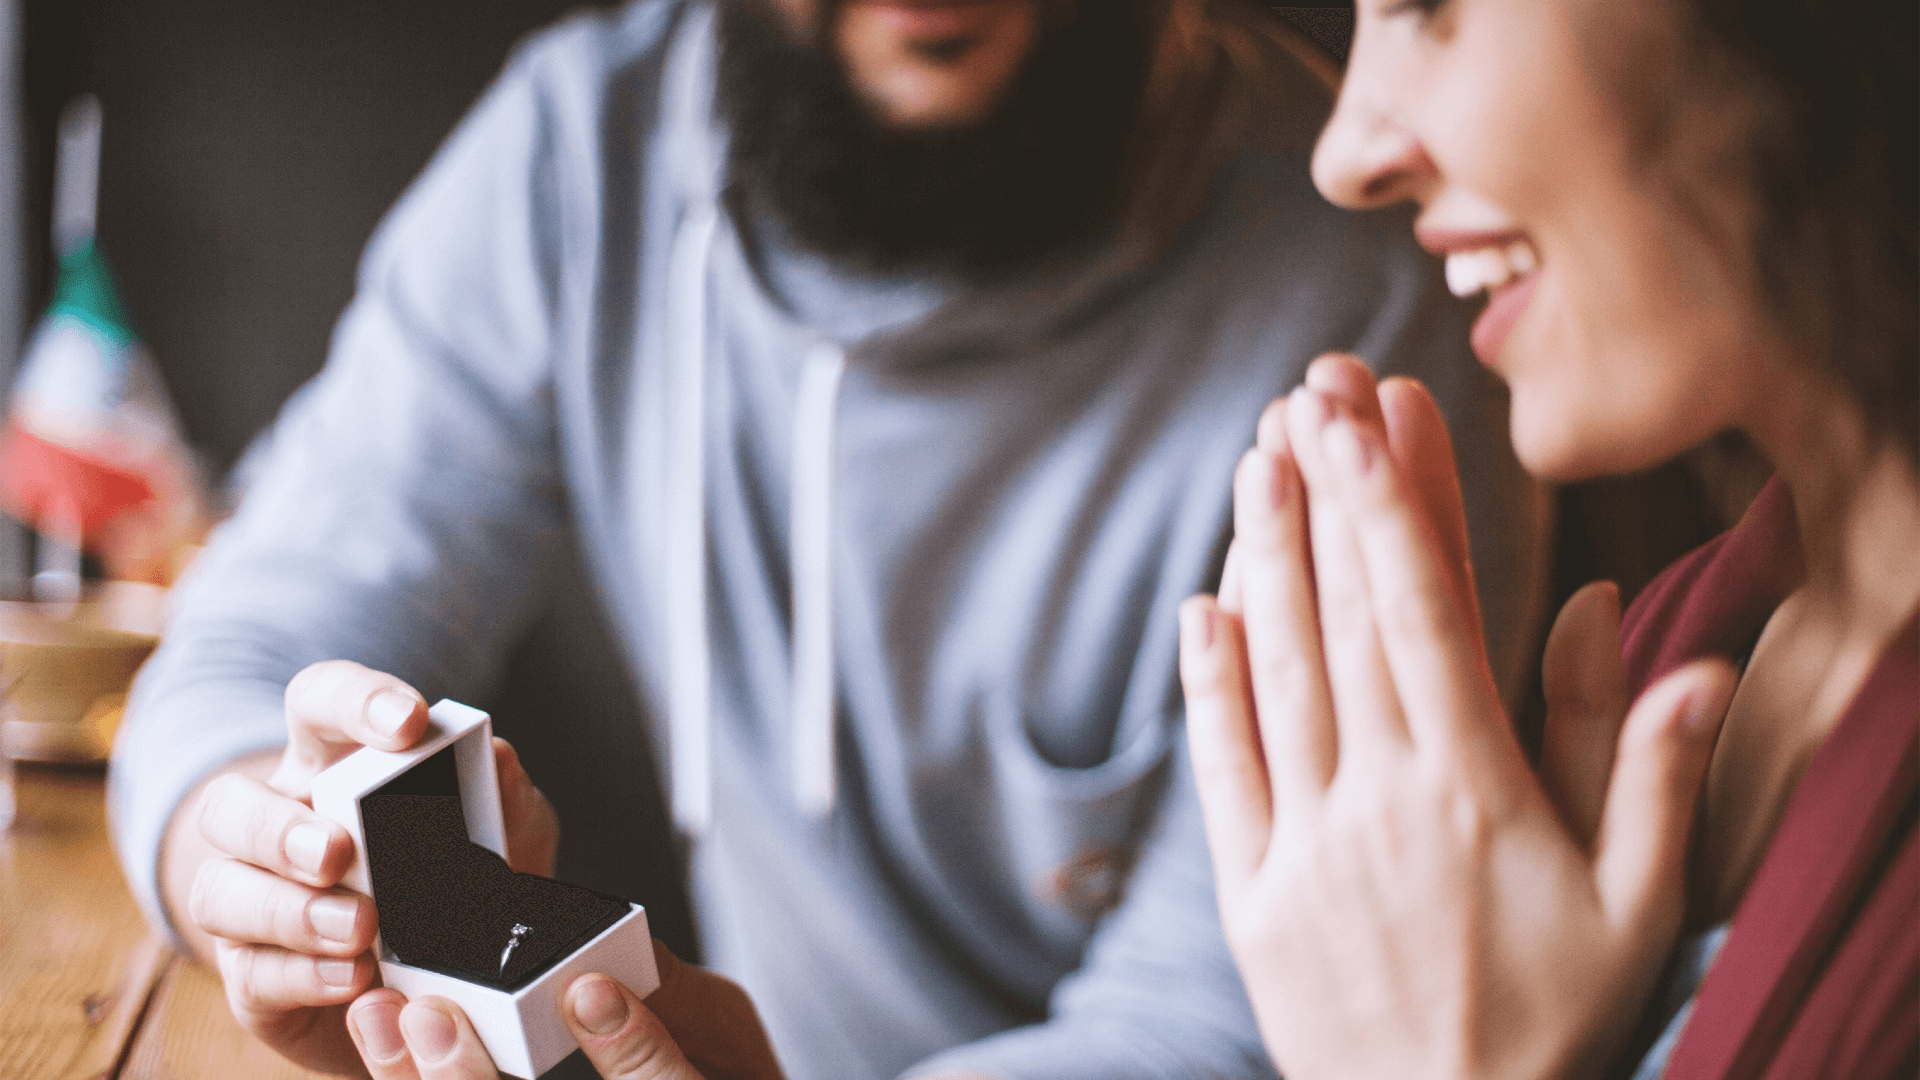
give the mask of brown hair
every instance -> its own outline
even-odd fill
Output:
[[[1713,51],[1761,96],[1750,148],[1749,176],[1757,206],[1752,238],[1759,284],[1785,333],[1853,395],[1877,437],[1893,439],[1916,465],[1920,464],[1920,242],[1916,230],[1920,185],[1915,163],[1920,136],[1920,78],[1915,75],[1920,6],[1913,0],[1682,0],[1698,42]]]

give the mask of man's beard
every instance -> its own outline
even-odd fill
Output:
[[[1149,49],[1147,22],[1135,4],[1082,0],[1062,25],[1045,30],[985,119],[963,127],[910,131],[890,126],[854,91],[849,74],[827,44],[790,41],[760,0],[724,0],[720,5],[719,105],[730,132],[728,204],[745,221],[757,210],[772,211],[796,243],[857,271],[880,274],[906,271],[949,273],[974,281],[1005,274],[1094,234],[1113,220],[1124,191],[1123,159],[1144,85]],[[837,4],[829,4],[820,25],[832,28]]]

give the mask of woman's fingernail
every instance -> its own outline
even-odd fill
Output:
[[[451,1016],[433,1006],[420,1005],[402,1010],[401,1023],[405,1031],[405,1042],[417,1059],[427,1064],[437,1063],[452,1054],[458,1041],[458,1030]]]
[[[321,959],[316,962],[316,968],[322,981],[332,987],[346,987],[353,985],[356,965],[354,961],[345,959]]]
[[[1309,388],[1307,390],[1315,419],[1323,426],[1334,420],[1338,413],[1334,400],[1331,395],[1316,389]]]
[[[571,992],[573,1011],[580,1024],[590,1032],[597,1035],[606,1035],[617,1031],[628,1019],[628,1007],[624,997],[607,977],[586,977],[576,983]]]
[[[1284,401],[1274,401],[1263,410],[1256,427],[1256,445],[1271,452],[1276,450],[1285,444],[1285,414]]]
[[[317,876],[321,871],[329,839],[328,829],[318,824],[309,822],[296,825],[287,831],[283,844],[284,853],[290,864],[306,874]]]
[[[1712,734],[1717,728],[1721,718],[1721,696],[1713,688],[1703,686],[1695,689],[1690,693],[1682,714],[1681,724],[1683,732],[1690,737],[1702,737]]]
[[[399,1024],[401,1007],[393,1004],[375,1004],[362,1009],[356,1016],[356,1028],[369,1055],[377,1062],[385,1063],[399,1056],[407,1048]]]
[[[1337,467],[1353,475],[1363,475],[1371,469],[1374,459],[1373,449],[1367,439],[1362,436],[1359,424],[1350,417],[1342,416],[1337,421],[1326,424],[1322,431],[1322,442],[1328,456]]]
[[[1269,479],[1268,488],[1269,503],[1276,510],[1286,507],[1296,496],[1297,474],[1290,458],[1275,455],[1268,460]]]
[[[369,726],[383,738],[392,738],[410,717],[417,703],[415,698],[403,691],[396,688],[384,691],[372,699],[367,708]]]
[[[1204,651],[1212,649],[1217,638],[1216,613],[1212,605],[1196,599],[1182,605],[1181,612],[1185,624],[1183,636],[1191,645]]]
[[[357,921],[358,903],[350,897],[338,895],[328,895],[316,898],[308,905],[308,917],[310,926],[319,937],[343,945],[351,942]]]
[[[1294,433],[1304,438],[1311,438],[1313,432],[1322,427],[1331,419],[1335,411],[1331,399],[1325,394],[1304,385],[1295,389],[1289,396],[1289,420]]]

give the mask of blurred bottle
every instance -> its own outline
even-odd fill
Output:
[[[35,597],[53,602],[79,596],[81,548],[94,552],[111,578],[170,585],[205,534],[205,501],[199,473],[156,368],[135,334],[94,235],[102,113],[98,100],[86,94],[69,105],[61,117],[52,239],[60,264],[52,301],[28,345],[14,386],[4,443],[0,445],[0,502],[39,532]]]

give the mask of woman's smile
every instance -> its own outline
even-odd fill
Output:
[[[1454,296],[1465,299],[1485,292],[1490,300],[1472,328],[1471,346],[1481,362],[1498,371],[1498,360],[1516,324],[1532,298],[1541,260],[1534,242],[1522,232],[1453,232],[1422,226],[1417,235],[1424,248],[1444,258],[1446,284]]]

